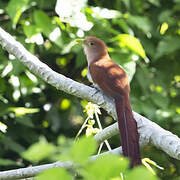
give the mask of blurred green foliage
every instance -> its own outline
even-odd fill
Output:
[[[89,84],[85,77],[87,65],[81,46],[73,46],[73,40],[88,35],[96,36],[104,40],[108,46],[109,52],[113,60],[125,68],[131,80],[131,102],[134,110],[159,124],[162,127],[180,136],[180,50],[180,0],[138,0],[134,1],[126,0],[117,0],[111,1],[103,0],[99,1],[95,0],[89,1],[84,0],[66,1],[72,3],[64,5],[64,0],[59,1],[56,5],[56,0],[0,0],[0,25],[26,47],[29,51],[37,56],[54,70],[66,76],[82,83]],[[67,137],[75,137],[85,117],[82,109],[85,105],[84,101],[77,98],[58,91],[35,76],[13,56],[8,54],[4,49],[0,47],[0,145],[1,149],[0,154],[0,170],[10,169],[19,167],[29,165],[29,161],[25,160],[25,156],[22,152],[35,143],[43,136],[50,142],[56,142],[58,136],[63,135]],[[180,166],[179,162],[156,149],[151,146],[146,146],[142,152],[144,157],[148,157],[164,167],[164,171],[158,170],[158,175],[162,180],[177,179],[180,174],[178,170]],[[101,119],[105,126],[112,124],[112,119],[103,111]],[[119,137],[117,136],[109,140],[113,148],[119,146]],[[53,144],[48,150],[53,152]],[[44,141],[40,147],[44,147]]]
[[[121,180],[125,179],[130,180],[132,179],[137,180],[143,177],[147,180],[158,180],[157,176],[148,171],[149,170],[142,166],[137,167],[132,170],[129,169],[129,164],[128,160],[122,157],[116,155],[108,154],[95,158],[97,159],[90,160],[89,157],[93,155],[97,150],[97,145],[95,141],[92,137],[81,137],[78,141],[74,142],[70,139],[65,138],[62,136],[60,136],[58,141],[60,141],[56,147],[54,153],[49,151],[49,145],[52,146],[52,145],[46,142],[43,147],[43,150],[46,156],[41,156],[37,151],[42,151],[42,143],[44,143],[44,139],[42,139],[34,145],[32,145],[25,153],[25,158],[32,162],[37,162],[41,161],[46,158],[48,158],[52,160],[56,159],[57,160],[66,160],[72,162],[73,166],[66,170],[62,168],[53,168],[39,174],[35,179],[39,180],[54,179],[52,180],[65,179],[69,180],[74,179],[101,180],[115,180],[113,179]],[[67,141],[69,145],[64,146],[63,142],[67,144]],[[36,161],[35,159],[36,156]]]

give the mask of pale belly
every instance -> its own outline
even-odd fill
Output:
[[[89,70],[88,68],[88,70],[87,77],[90,82],[94,84],[92,85],[97,89],[101,90],[99,86],[97,85],[99,84],[94,83],[90,73]]]

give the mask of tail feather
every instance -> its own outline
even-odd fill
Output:
[[[115,98],[115,103],[118,119],[118,124],[120,132],[123,155],[130,158],[131,162],[131,168],[137,165],[140,165],[141,163],[141,158],[139,144],[139,135],[137,129],[137,124],[133,116],[133,113],[131,107],[129,98],[119,99],[120,98]]]

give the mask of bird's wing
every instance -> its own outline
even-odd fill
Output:
[[[128,79],[126,74],[124,70],[111,60],[103,59],[101,60],[99,60],[91,64],[89,68],[90,69],[90,73],[94,83],[98,84],[99,87],[107,94],[111,96],[120,96],[124,94],[129,94],[129,88]]]

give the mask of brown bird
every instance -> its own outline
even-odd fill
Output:
[[[118,65],[112,61],[108,54],[106,45],[103,41],[95,37],[87,37],[83,42],[83,47],[88,63],[89,76],[93,83],[97,86],[106,94],[114,99],[116,110],[117,112],[118,124],[120,132],[123,155],[130,158],[131,162],[130,168],[141,164],[141,158],[139,144],[139,135],[137,129],[137,124],[133,116],[132,108],[131,107],[129,95],[130,89],[127,76],[125,71]]]

